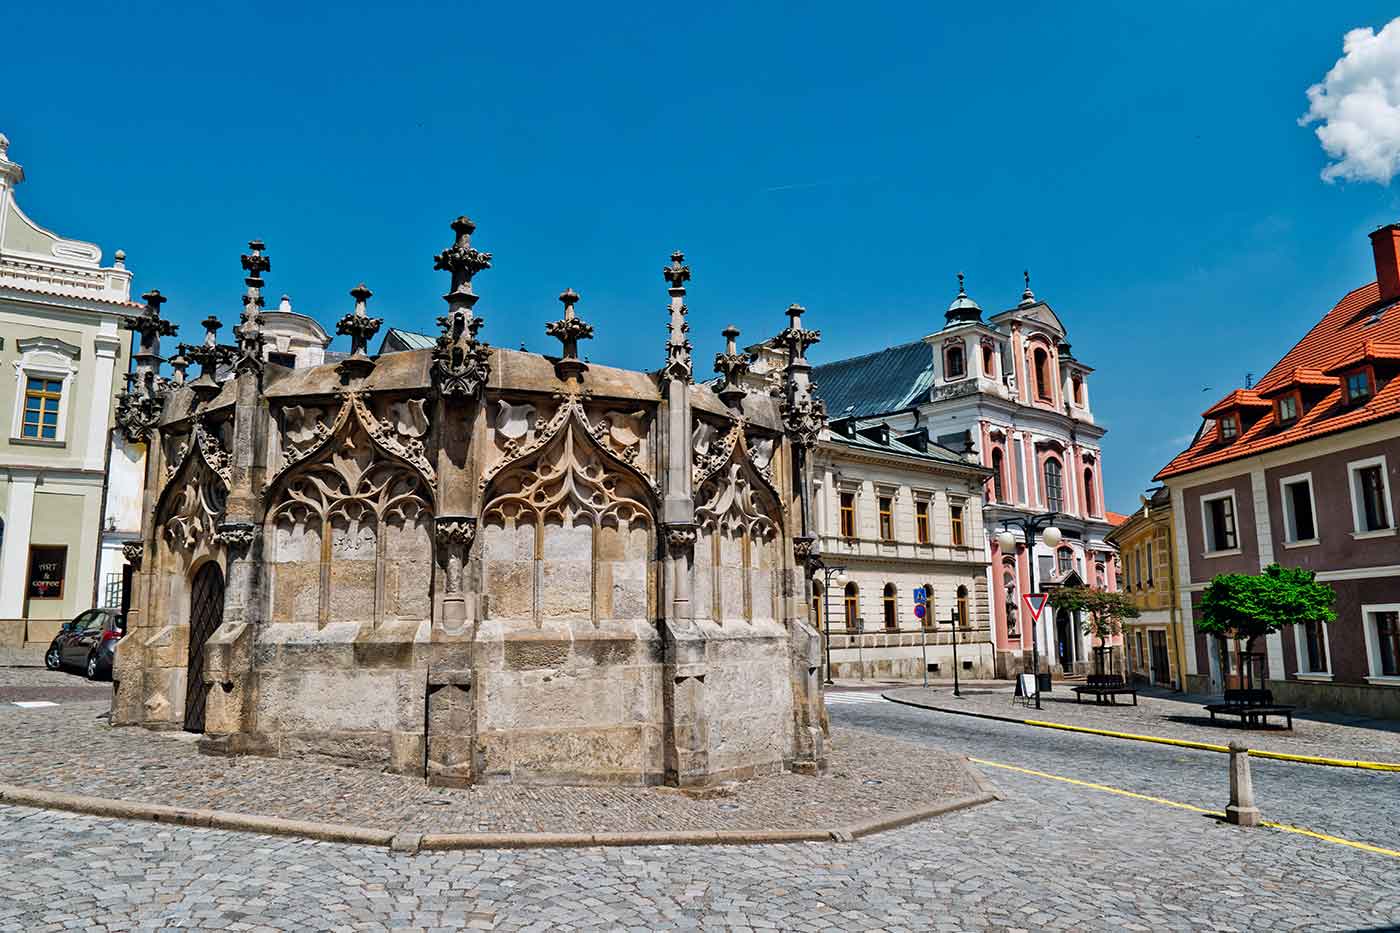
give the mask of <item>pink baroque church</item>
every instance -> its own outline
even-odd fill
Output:
[[[946,313],[944,327],[919,341],[816,367],[813,376],[831,417],[888,424],[893,432],[923,432],[931,442],[961,450],[992,472],[985,488],[984,523],[988,561],[988,606],[997,677],[1010,677],[1032,666],[1032,638],[1038,638],[1041,669],[1055,668],[1068,673],[1092,670],[1095,640],[1081,631],[1081,619],[1048,610],[1035,633],[1021,598],[1026,593],[1081,583],[1111,590],[1117,588],[1116,549],[1104,539],[1108,531],[1125,517],[1104,509],[1101,442],[1106,430],[1095,423],[1087,383],[1093,369],[1073,356],[1065,325],[1046,302],[1034,296],[1027,273],[1024,293],[1014,307],[988,316],[966,292],[959,274],[959,291]],[[1005,522],[1051,513],[1062,538],[1053,548],[1038,535],[1030,553],[1018,528],[1015,552],[1002,552],[997,537]],[[1116,637],[1108,643],[1114,656],[1122,650]]]

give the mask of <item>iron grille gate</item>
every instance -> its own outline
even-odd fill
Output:
[[[216,563],[207,563],[196,575],[192,585],[186,705],[185,706],[184,729],[191,732],[203,732],[206,704],[209,688],[203,677],[205,643],[221,624],[224,605],[224,582],[222,572]]]

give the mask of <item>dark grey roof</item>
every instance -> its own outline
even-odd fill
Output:
[[[824,439],[858,449],[895,454],[919,459],[958,464],[974,470],[979,468],[947,448],[930,443],[925,451],[891,436],[888,444],[883,444],[878,441],[859,433],[849,436],[833,430]]]
[[[825,401],[830,418],[865,417],[907,409],[926,399],[932,384],[932,354],[928,346],[921,341],[887,348],[874,353],[822,365],[814,368],[812,377],[817,386],[817,394]]]

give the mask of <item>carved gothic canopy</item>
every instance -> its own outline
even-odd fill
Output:
[[[502,456],[481,478],[486,504],[482,511],[484,520],[534,521],[538,519],[570,524],[580,519],[594,524],[641,521],[650,526],[659,494],[655,483],[645,471],[642,451],[647,439],[650,413],[606,410],[596,421],[590,420],[583,396],[566,394],[556,397],[557,408],[549,419],[533,418],[536,405],[498,400],[496,404],[494,435]]]

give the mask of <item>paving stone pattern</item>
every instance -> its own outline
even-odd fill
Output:
[[[115,820],[0,806],[0,930],[33,933],[71,929],[382,930],[639,930],[702,929],[825,931],[886,930],[1340,930],[1400,924],[1396,861],[1273,831],[1238,829],[1176,810],[1016,775],[998,776],[1009,799],[848,844],[472,851],[401,856],[384,850]]]
[[[417,832],[563,832],[737,829],[816,829],[844,825],[979,792],[961,761],[947,751],[853,730],[834,731],[831,772],[820,777],[785,774],[726,787],[725,794],[699,799],[664,788],[564,787],[485,785],[460,790],[429,787],[420,779],[309,760],[213,757],[199,754],[190,735],[107,726],[103,705],[89,702],[35,710],[0,709],[0,782],[135,801]]]
[[[0,704],[22,701],[46,700],[53,702],[92,701],[109,701],[111,694],[110,683],[88,681],[82,676],[69,671],[51,672],[43,668],[23,668],[9,667],[0,669]]]
[[[1400,721],[1365,720],[1363,725],[1348,724],[1347,717],[1294,718],[1294,730],[1242,728],[1235,717],[1220,717],[1214,726],[1201,706],[1208,698],[1139,695],[1139,706],[1133,707],[1130,697],[1120,697],[1116,705],[1096,704],[1090,697],[1077,704],[1066,685],[1056,684],[1054,694],[1042,698],[1042,710],[1013,703],[1012,688],[963,689],[961,698],[954,697],[950,689],[909,687],[887,689],[882,692],[896,700],[1007,717],[1035,719],[1105,730],[1129,732],[1222,745],[1241,740],[1252,748],[1293,754],[1352,759],[1400,762]]]

